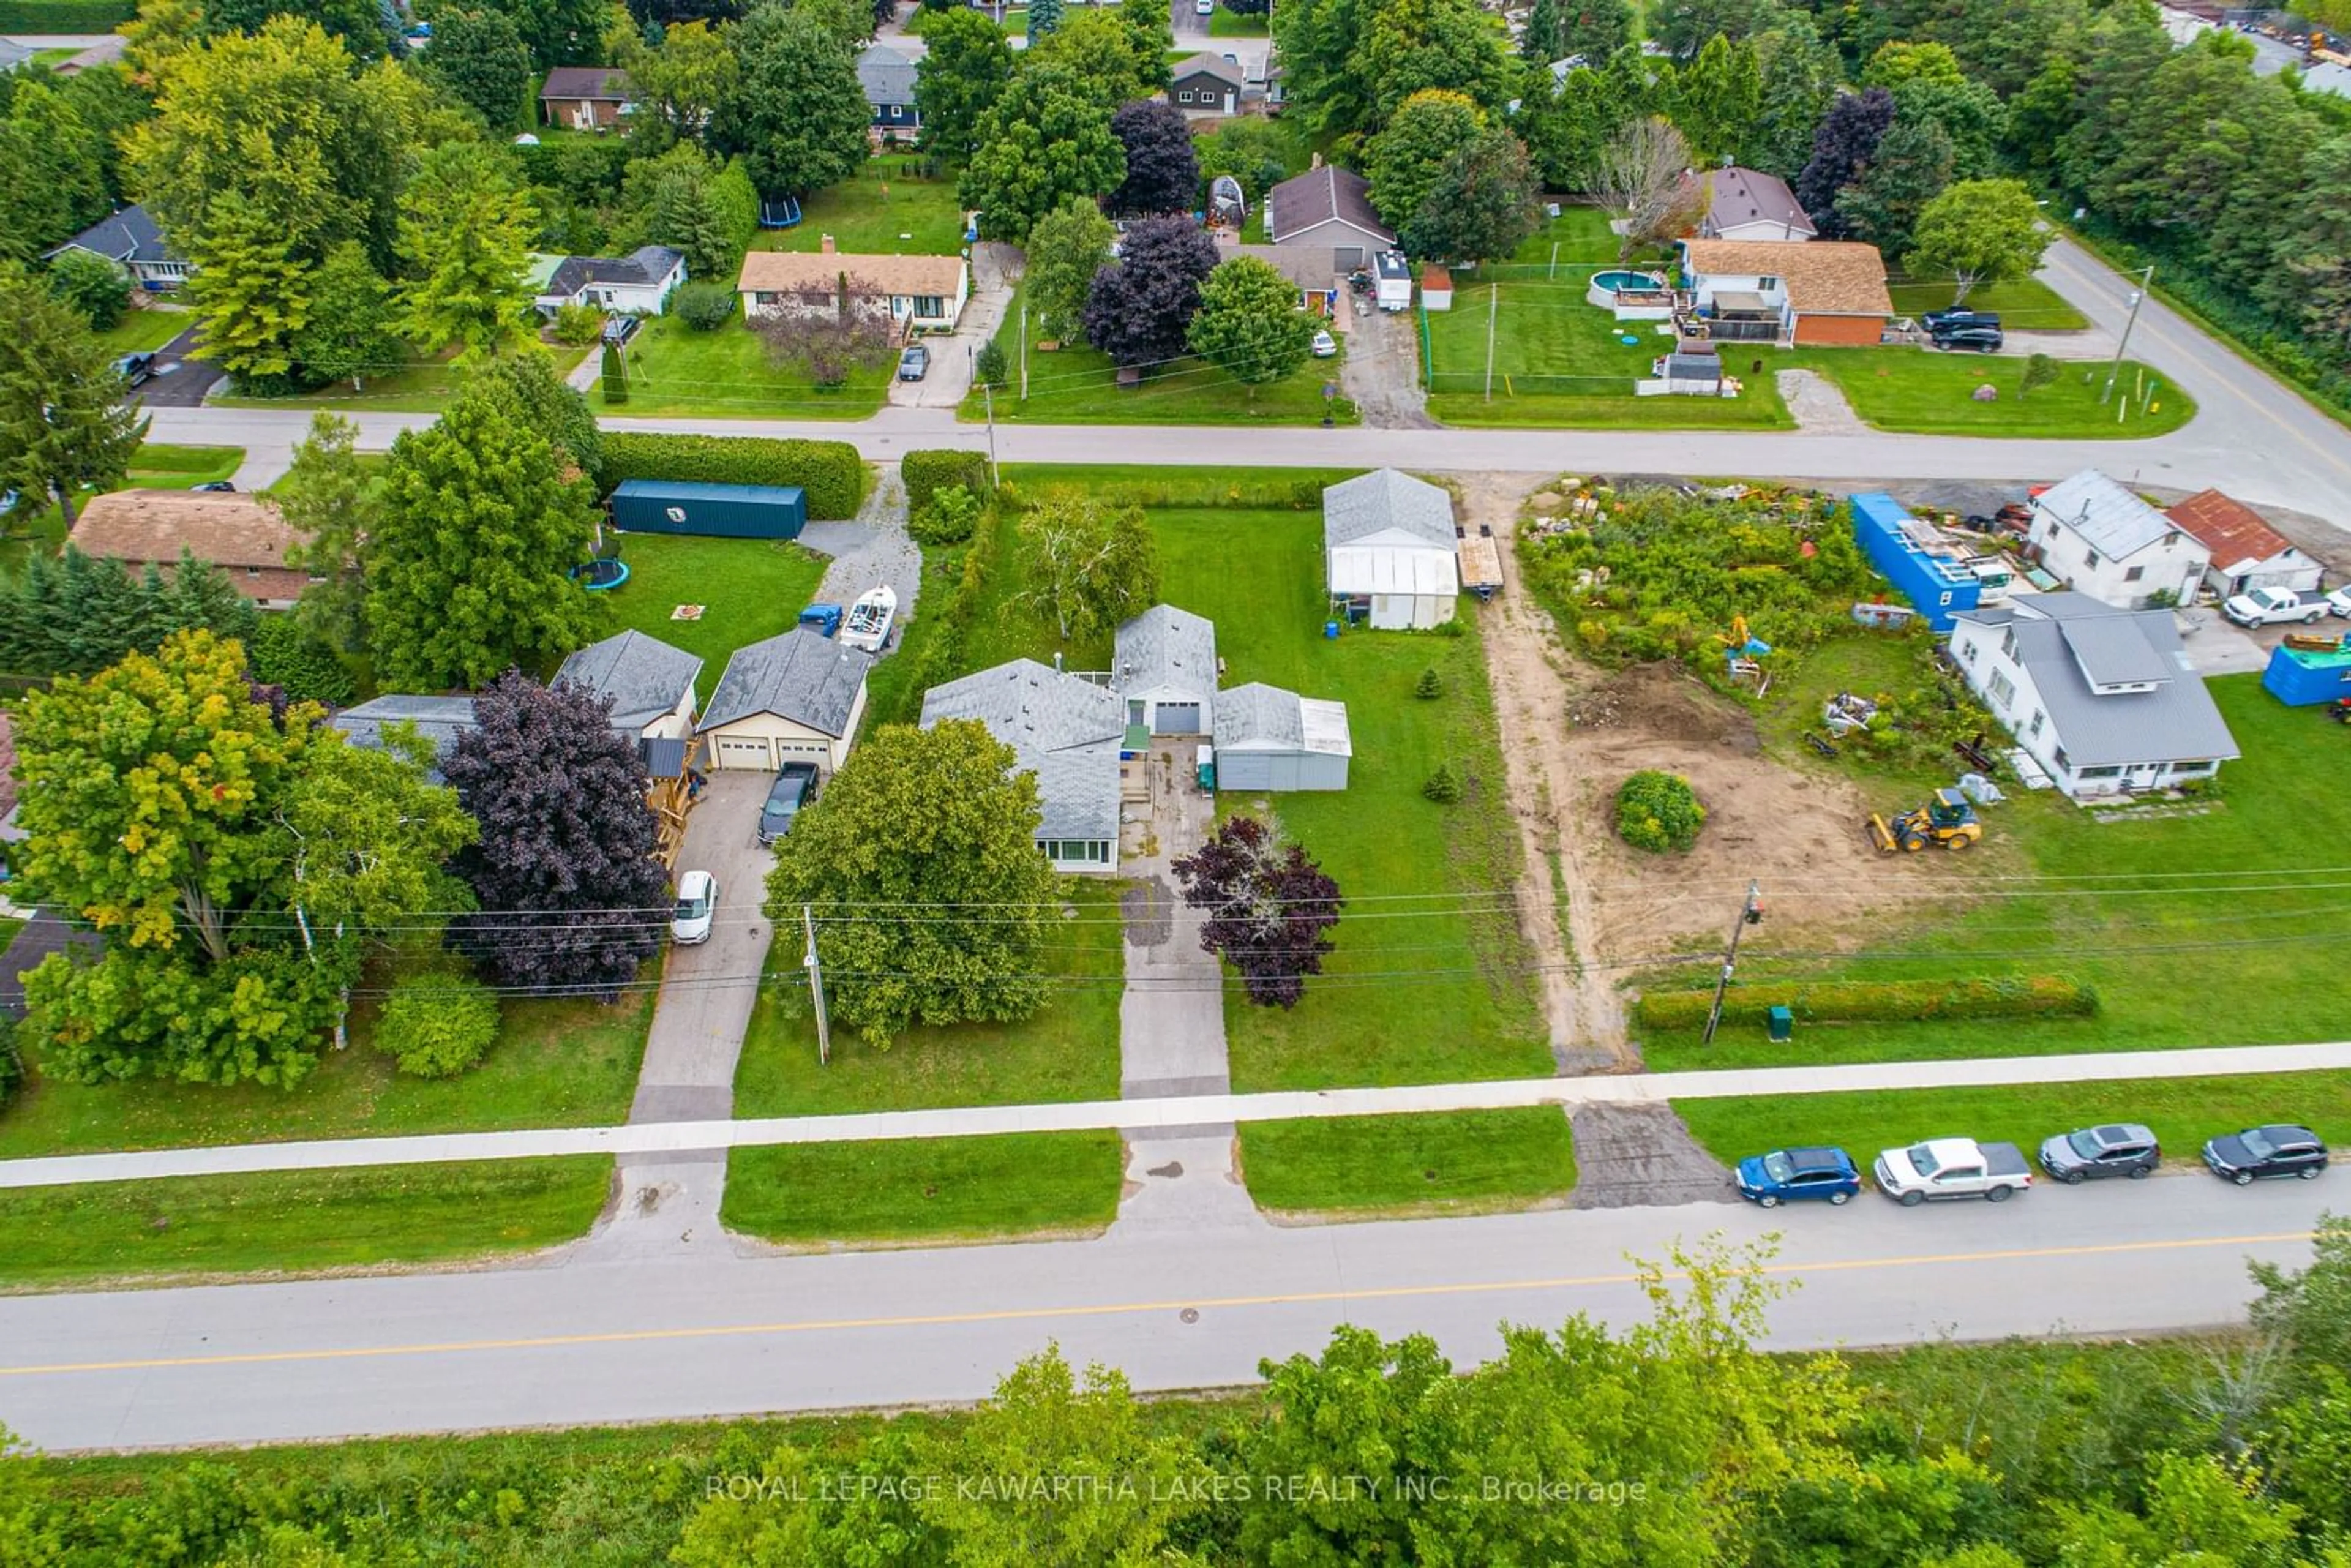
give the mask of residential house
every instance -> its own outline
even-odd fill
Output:
[[[2210,562],[2210,549],[2156,507],[2096,469],[2085,469],[2032,497],[2026,554],[2069,588],[2108,604],[2131,609],[2147,608],[2158,595],[2168,595],[2171,602],[2191,602]]]
[[[263,610],[291,608],[312,578],[306,570],[287,565],[287,551],[306,538],[285,521],[275,505],[248,494],[171,490],[130,489],[89,497],[70,534],[70,543],[87,556],[115,560],[134,573],[152,564],[168,571],[186,554],[220,569],[232,585]]]
[[[699,657],[632,629],[574,652],[559,666],[554,685],[576,686],[611,703],[611,727],[636,746],[647,777],[647,803],[656,818],[661,859],[672,864],[682,845],[694,794],[699,738],[695,732],[695,683],[705,662]]]
[[[713,768],[774,772],[789,762],[811,762],[827,777],[847,759],[866,701],[866,676],[875,660],[872,653],[840,643],[813,630],[799,627],[734,652],[696,727]]]
[[[42,255],[46,262],[70,249],[83,249],[115,262],[127,269],[136,286],[150,292],[164,292],[180,287],[191,276],[192,267],[167,246],[156,224],[141,204],[125,207]]]
[[[2165,510],[2166,517],[2210,552],[2203,583],[2223,599],[2262,586],[2296,592],[2313,592],[2322,585],[2323,565],[2293,545],[2251,507],[2215,489],[2206,489]]]
[[[818,254],[753,251],[746,255],[737,285],[747,319],[777,313],[831,313],[841,308],[844,279],[852,310],[872,317],[888,316],[904,332],[952,332],[970,293],[969,267],[962,257],[916,255],[891,256],[839,253],[831,235],[825,235]]]
[[[650,245],[637,248],[627,258],[536,256],[530,277],[535,307],[550,319],[560,308],[584,304],[621,316],[661,314],[674,292],[687,279],[684,254],[670,247]]]
[[[1213,735],[1218,790],[1343,790],[1347,788],[1352,743],[1345,704],[1306,697],[1263,683],[1249,683],[1218,694]]]
[[[1332,251],[1337,271],[1346,273],[1368,267],[1374,256],[1395,246],[1395,234],[1380,221],[1368,198],[1368,183],[1362,175],[1332,165],[1320,163],[1310,171],[1270,188],[1261,204],[1268,240],[1277,246],[1313,246]]]
[[[1189,118],[1229,117],[1237,113],[1244,87],[1244,73],[1238,65],[1214,52],[1200,52],[1171,66],[1167,97]]]
[[[920,118],[916,94],[916,63],[914,57],[886,45],[874,44],[859,55],[855,63],[856,74],[872,111],[872,134],[877,141],[891,131],[909,136],[919,131]]]
[[[34,57],[36,51],[31,46],[19,43],[11,38],[0,37],[0,72],[12,71],[26,64]]]
[[[426,770],[428,779],[434,783],[444,782],[438,763],[445,760],[454,750],[459,737],[477,727],[475,698],[468,695],[385,694],[335,713],[331,725],[352,744],[376,749],[383,747],[383,730],[395,723],[406,723],[434,747],[436,763]]]
[[[2004,606],[1963,611],[1955,615],[1949,654],[1970,685],[2064,794],[2076,799],[2156,789],[2208,777],[2241,753],[2179,639],[2174,616],[2167,611],[2122,609],[2074,591],[2022,595]]]
[[[547,125],[582,131],[607,131],[620,125],[634,103],[627,73],[614,68],[598,66],[557,67],[549,71],[538,96]]]
[[[1682,241],[1684,286],[1692,298],[1676,317],[1684,335],[1727,340],[1854,346],[1878,344],[1893,308],[1882,258],[1875,246],[1852,242],[1694,239]]]
[[[933,688],[925,694],[920,723],[926,729],[946,720],[976,720],[1016,753],[1016,768],[1035,775],[1042,810],[1034,840],[1058,871],[1114,874],[1118,862],[1122,794],[1122,751],[1127,729],[1125,704],[1117,694],[1082,677],[1019,658]]]
[[[1333,250],[1306,246],[1280,246],[1244,244],[1231,246],[1233,256],[1254,258],[1272,267],[1299,288],[1301,308],[1324,319],[1337,315],[1344,272],[1353,268],[1340,267]]]
[[[1116,628],[1111,687],[1125,702],[1127,725],[1143,727],[1149,734],[1193,736],[1210,732],[1219,671],[1214,623],[1197,614],[1164,603],[1153,606]]]
[[[1707,175],[1708,207],[1696,230],[1699,238],[1713,240],[1802,242],[1817,238],[1817,229],[1784,180],[1757,171],[1734,165],[1710,170]]]
[[[1437,486],[1391,469],[1381,469],[1325,488],[1323,497],[1327,589],[1334,606],[1352,620],[1365,620],[1375,629],[1430,628],[1454,618],[1459,589],[1457,536],[1449,494]]]

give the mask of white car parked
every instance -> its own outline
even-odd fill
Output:
[[[2330,612],[2337,617],[2351,618],[2351,585],[2332,591],[2327,596],[2325,602]]]
[[[672,926],[673,941],[679,946],[698,945],[707,941],[712,932],[719,892],[716,879],[705,870],[686,871],[679,881]]]
[[[2289,591],[2263,586],[2227,599],[2221,612],[2231,621],[2248,628],[2294,622],[2314,624],[2329,610],[2328,602],[2314,598],[2307,599]]]

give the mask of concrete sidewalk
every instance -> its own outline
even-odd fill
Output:
[[[1229,1123],[1599,1103],[1652,1103],[1690,1099],[2009,1084],[2096,1082],[2351,1069],[2351,1040],[2298,1044],[1783,1068],[1163,1098],[741,1120],[679,1121],[608,1126],[230,1145],[0,1161],[0,1189],[189,1176],[580,1155],[644,1155],[748,1146],[1124,1128],[1130,1134]]]

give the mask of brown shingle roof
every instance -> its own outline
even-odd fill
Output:
[[[1691,240],[1685,243],[1688,269],[1701,276],[1776,276],[1783,279],[1792,305],[1801,313],[1889,317],[1894,312],[1882,258],[1876,246],[1853,242]]]
[[[2206,545],[2211,550],[2211,566],[2224,572],[2240,565],[2270,559],[2293,549],[2291,543],[2249,507],[2215,489],[2206,489],[2167,509],[2166,516],[2185,532]]]
[[[1395,233],[1381,223],[1368,198],[1368,182],[1359,174],[1327,164],[1272,186],[1264,198],[1264,214],[1269,240],[1280,245],[1289,237],[1336,218],[1387,243],[1394,244]]]
[[[197,559],[222,567],[286,569],[286,549],[303,538],[284,521],[274,506],[244,494],[132,489],[92,497],[71,531],[71,543],[88,556],[132,563],[174,564],[184,548]]]
[[[1708,203],[1705,222],[1717,230],[1750,223],[1767,223],[1791,230],[1791,236],[1813,237],[1818,231],[1784,181],[1757,171],[1733,165],[1712,170],[1708,175]]]
[[[538,98],[543,101],[586,99],[625,102],[632,97],[628,73],[616,68],[601,66],[559,67],[549,69]]]
[[[854,293],[952,298],[960,291],[964,264],[959,256],[899,256],[755,251],[746,254],[737,287],[738,292],[832,291],[841,274],[847,273]]]

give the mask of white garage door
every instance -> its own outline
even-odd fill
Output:
[[[815,764],[820,770],[830,770],[831,752],[829,745],[820,742],[786,740],[779,737],[774,742],[778,765],[797,761]]]
[[[748,769],[769,770],[775,766],[769,742],[766,737],[736,737],[722,736],[716,737],[714,761],[716,768],[724,769]]]

